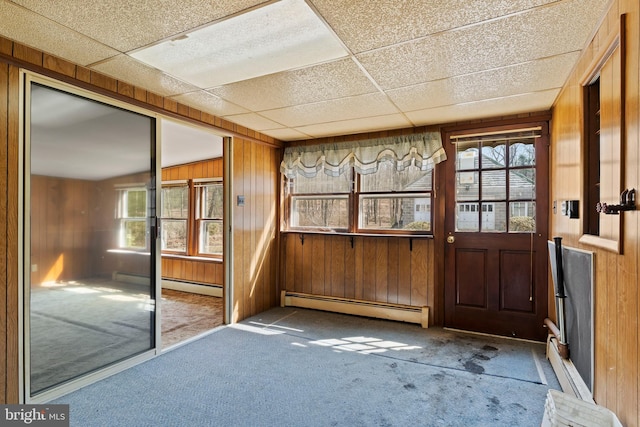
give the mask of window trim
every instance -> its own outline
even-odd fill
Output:
[[[589,85],[599,79],[600,94],[600,107],[602,111],[602,91],[608,82],[602,82],[602,72],[618,51],[619,57],[619,69],[611,69],[619,74],[620,85],[614,89],[620,91],[619,103],[615,106],[619,109],[619,139],[609,146],[614,151],[608,154],[619,163],[618,170],[610,183],[602,182],[602,178],[609,175],[601,173],[600,198],[606,203],[617,203],[617,196],[623,191],[624,181],[624,168],[623,149],[625,142],[625,107],[626,99],[625,82],[626,46],[625,38],[626,32],[626,15],[622,14],[617,26],[606,39],[588,67],[580,82],[583,89],[581,93],[581,104],[583,116],[582,143],[582,156],[581,161],[583,173],[582,184],[583,211],[581,228],[583,233],[579,239],[580,243],[596,247],[620,254],[623,248],[622,237],[624,235],[622,215],[608,215],[598,214],[599,227],[598,234],[589,234],[587,209],[596,209],[589,205],[590,199],[588,195],[588,170],[589,163],[585,152],[588,146],[587,128],[589,124],[587,119],[588,109],[586,103],[586,97]],[[603,125],[603,115],[599,116],[601,130],[603,126],[611,126],[608,122]],[[616,200],[609,200],[607,194],[616,194]],[[603,230],[609,230],[610,237],[603,235]],[[600,134],[600,150],[602,150],[602,134]],[[603,221],[607,222],[603,228]]]
[[[172,187],[187,187],[187,217],[185,218],[164,217],[162,214],[162,206],[160,210],[160,218],[161,222],[166,220],[169,221],[186,221],[186,235],[185,250],[181,251],[161,248],[161,254],[189,255],[189,244],[190,240],[189,238],[191,225],[192,223],[190,219],[191,215],[191,211],[190,207],[192,198],[190,192],[188,180],[176,180],[174,181],[166,181],[161,183],[161,197],[165,188]],[[162,226],[161,228],[161,235],[162,233]]]
[[[161,185],[162,190],[166,187],[175,186],[186,185],[188,189],[188,203],[187,234],[186,251],[177,251],[162,249],[160,253],[164,256],[198,257],[201,258],[221,260],[223,257],[224,247],[222,252],[213,254],[200,251],[201,236],[200,232],[203,221],[219,221],[224,225],[224,209],[222,210],[223,216],[219,218],[201,218],[200,215],[199,196],[200,198],[199,188],[209,183],[215,183],[223,186],[223,179],[218,177],[200,178],[183,180],[163,181]],[[174,220],[174,218],[170,218],[160,217],[160,220]]]

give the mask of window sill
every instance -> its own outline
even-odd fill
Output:
[[[616,240],[607,239],[599,236],[584,234],[579,238],[579,242],[583,244],[592,246],[606,250],[614,253],[621,254],[620,248],[621,249],[620,241]]]
[[[179,259],[197,261],[217,263],[221,263],[223,262],[222,258],[218,258],[198,256],[190,256],[186,255],[174,254],[162,253],[161,256],[162,258]]]
[[[353,237],[377,237],[400,238],[423,239],[433,239],[433,234],[411,234],[389,233],[375,233],[349,232],[329,231],[307,230],[297,230],[281,230],[281,234],[298,234],[321,235],[331,235]]]

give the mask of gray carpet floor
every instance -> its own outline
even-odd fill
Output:
[[[293,308],[276,308],[232,326],[221,327],[213,333],[111,377],[60,398],[52,403],[69,403],[71,426],[486,426],[539,426],[543,416],[545,398],[549,388],[560,388],[544,353],[544,345],[433,328],[423,329],[416,325]]]

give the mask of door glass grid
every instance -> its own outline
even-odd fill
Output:
[[[536,185],[535,162],[535,149],[536,131],[514,131],[514,132],[489,135],[461,137],[453,138],[456,148],[456,231],[463,232],[531,233],[536,231],[535,209]]]

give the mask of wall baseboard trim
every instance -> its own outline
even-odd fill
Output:
[[[162,288],[204,295],[222,298],[223,294],[223,289],[221,285],[191,283],[189,282],[184,282],[166,279],[162,279]]]
[[[168,279],[161,279],[162,288],[216,297],[223,297],[223,290],[222,285],[210,284],[205,284],[189,282],[185,282]],[[147,286],[149,285],[149,278],[145,276],[123,272],[115,271],[112,274],[112,280]]]
[[[281,293],[281,307],[289,306],[296,307],[313,309],[353,315],[420,324],[424,328],[428,328],[429,307],[425,306],[419,307],[399,304],[385,303],[367,301],[300,293],[283,290]]]
[[[550,335],[547,341],[547,357],[551,364],[561,386],[564,392],[584,401],[594,403],[593,397],[591,392],[570,359],[563,359],[560,355],[557,345],[557,340]]]

